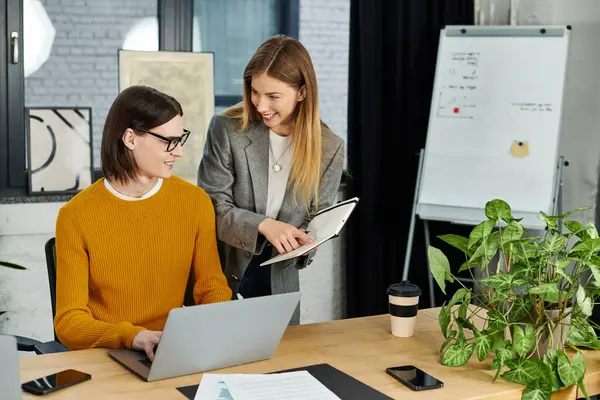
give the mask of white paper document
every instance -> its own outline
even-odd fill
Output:
[[[220,375],[204,374],[194,400],[278,400],[282,399],[291,400],[303,400],[307,399],[322,400],[341,400],[337,396],[307,371],[292,372],[275,374],[226,374]]]
[[[307,234],[315,241],[311,244],[307,244],[299,247],[291,252],[280,254],[260,264],[262,266],[298,257],[338,235],[344,226],[357,204],[359,199],[355,197],[338,203],[318,212],[308,225],[306,229]]]
[[[227,386],[222,379],[223,375],[211,374],[204,374],[202,378],[194,399],[195,400],[234,400]]]

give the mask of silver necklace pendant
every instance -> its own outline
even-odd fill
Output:
[[[279,164],[275,163],[272,168],[274,172],[278,172],[281,171],[282,167]]]

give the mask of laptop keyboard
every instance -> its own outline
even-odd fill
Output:
[[[150,359],[146,358],[138,361],[140,362],[140,363],[149,368],[151,367],[152,363],[152,361]]]

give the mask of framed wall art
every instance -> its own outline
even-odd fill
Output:
[[[134,85],[144,85],[152,87],[173,97],[180,103],[183,109],[183,124],[191,133],[183,149],[185,155],[175,163],[173,174],[192,183],[197,185],[197,174],[200,161],[202,157],[208,126],[215,112],[214,94],[214,53],[210,52],[135,51],[119,50],[119,91]]]
[[[92,162],[92,112],[90,107],[27,107],[26,111],[27,131],[27,155],[29,179],[29,194],[75,194],[90,185],[93,179]]]

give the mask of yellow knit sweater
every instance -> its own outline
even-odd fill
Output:
[[[131,347],[133,338],[143,329],[163,330],[169,310],[182,306],[190,268],[195,272],[194,299],[197,304],[210,303],[230,300],[232,293],[222,272],[216,244],[215,213],[210,198],[202,189],[176,177],[164,180],[159,191],[148,199],[129,201],[118,198],[107,190],[102,179],[78,194],[60,210],[56,224],[57,278],[55,329],[59,340],[70,349]]]

